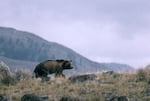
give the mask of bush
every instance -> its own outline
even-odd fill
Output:
[[[20,69],[16,71],[15,74],[17,80],[19,81],[25,79],[32,77],[31,76],[30,70],[26,69]]]
[[[17,82],[18,81],[14,78],[10,76],[8,76],[4,78],[1,80],[1,83],[8,86],[11,85],[15,85]]]
[[[148,72],[144,69],[139,69],[137,72],[137,81],[148,81]]]

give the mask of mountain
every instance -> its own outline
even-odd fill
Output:
[[[106,65],[104,66],[109,67],[109,69],[117,71],[127,71],[132,70],[134,69],[130,66],[126,64],[114,63],[103,63],[103,65]]]
[[[150,70],[150,64],[149,64],[144,67],[144,68]]]
[[[13,68],[13,70],[16,68],[20,68],[22,67],[27,68],[27,67],[33,70],[37,64],[38,63],[45,60],[50,59],[63,59],[72,60],[73,62],[73,66],[75,67],[73,70],[74,73],[89,72],[94,72],[102,70],[113,70],[122,71],[126,70],[129,71],[134,69],[130,66],[122,64],[109,64],[109,65],[106,63],[98,63],[90,60],[86,58],[72,50],[60,44],[54,42],[50,42],[45,40],[40,37],[36,36],[35,34],[24,31],[19,31],[15,29],[12,28],[0,27],[0,59],[2,60]]]

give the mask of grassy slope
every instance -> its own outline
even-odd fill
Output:
[[[60,78],[56,78],[51,80],[46,83],[41,83],[39,80],[35,79],[34,80],[32,79],[23,80],[18,83],[14,86],[8,86],[10,87],[1,84],[0,87],[0,93],[2,94],[4,93],[9,95],[12,97],[13,101],[20,101],[21,96],[25,95],[23,94],[34,93],[40,95],[48,95],[49,97],[49,101],[53,100],[55,101],[59,101],[62,96],[69,96],[76,97],[82,99],[83,99],[86,101],[104,101],[104,98],[103,93],[106,92],[113,92],[119,95],[119,96],[123,96],[139,98],[143,99],[143,97],[141,94],[141,93],[148,85],[146,81],[135,82],[135,78],[136,80],[137,78],[136,74],[125,73],[115,78],[111,76],[105,77],[100,73],[99,72],[97,80],[91,81],[87,81],[80,83],[72,83],[66,78],[67,79]]]

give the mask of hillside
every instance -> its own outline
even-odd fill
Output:
[[[73,61],[74,68],[73,72],[93,72],[103,70],[113,70],[122,71],[126,70],[128,71],[133,70],[133,68],[127,65],[121,64],[114,64],[100,63],[94,62],[84,57],[72,50],[64,46],[54,42],[50,42],[43,39],[37,36],[32,33],[27,32],[23,31],[19,31],[15,29],[11,28],[0,27],[0,59],[4,61],[10,65],[10,68],[14,68],[25,67],[31,68],[33,70],[36,64],[47,59],[68,59]]]
[[[7,83],[0,82],[0,94],[6,94],[2,96],[8,96],[11,100],[1,100],[4,101],[150,101],[150,94],[149,77],[150,71],[144,70],[140,72],[135,73],[107,74],[103,73],[105,72],[94,74],[79,75],[68,77],[70,78],[54,78],[44,83],[36,79],[30,78],[22,80],[8,86]],[[29,95],[32,94],[32,96],[27,97],[26,96],[27,100],[20,100],[22,99],[24,95]],[[42,98],[44,98],[41,100],[31,100],[35,98],[35,94],[37,99]],[[141,77],[141,73],[143,73],[142,74],[144,78],[142,80]]]

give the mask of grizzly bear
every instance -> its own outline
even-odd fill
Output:
[[[36,78],[41,77],[39,78],[46,77],[50,74],[51,74],[55,73],[55,77],[61,76],[64,77],[66,76],[63,74],[63,70],[66,69],[72,69],[73,67],[71,65],[72,61],[68,60],[48,60],[44,61],[39,64],[35,67],[34,73]]]

